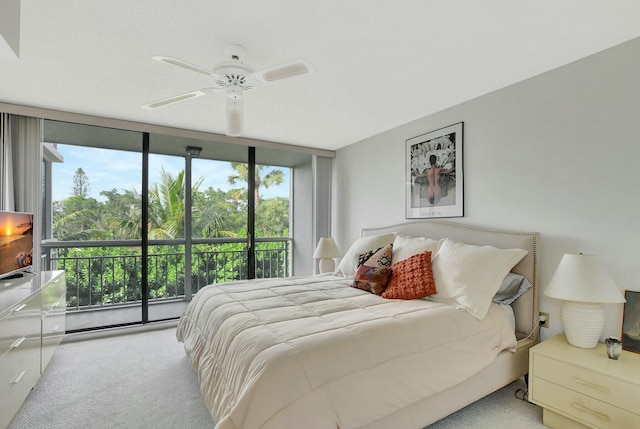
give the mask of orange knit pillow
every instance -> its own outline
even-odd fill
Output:
[[[382,295],[383,298],[398,299],[413,299],[422,298],[436,293],[436,288],[431,265],[431,251],[426,251],[396,263],[391,266],[392,274],[386,289]]]

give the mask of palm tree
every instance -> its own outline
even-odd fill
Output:
[[[111,238],[118,239],[140,239],[141,235],[141,203],[142,197],[135,189],[129,190],[125,190],[123,194],[118,193],[116,189],[109,191],[101,191],[100,195],[104,196],[108,199],[104,204],[104,211],[106,215],[101,221],[109,230],[111,234]]]
[[[184,237],[185,206],[184,195],[184,171],[180,171],[175,177],[170,173],[161,169],[161,182],[153,184],[149,191],[149,238],[154,239]],[[210,204],[206,205],[201,201],[202,197],[199,193],[199,188],[203,182],[204,178],[200,177],[192,185],[192,200],[194,204],[192,210],[192,233],[206,237],[234,237],[236,233],[226,230],[224,219],[219,206]]]
[[[98,202],[95,199],[74,195],[63,201],[57,201],[53,203],[53,227],[54,237],[60,240],[95,240],[104,239],[107,233],[102,227],[100,223],[100,211]]]
[[[192,211],[194,215],[192,218],[192,236],[201,238],[218,237],[236,237],[238,233],[229,229],[231,213],[236,208],[228,202],[223,200],[218,200],[214,198],[210,198],[215,192],[211,187],[207,191],[193,194],[193,207]]]
[[[184,198],[185,194],[184,187],[184,171],[180,171],[175,177],[163,168],[160,173],[162,182],[153,184],[149,191],[149,238],[153,239],[166,238],[175,238],[184,236],[184,229],[185,209]],[[200,177],[192,186],[192,194],[197,192],[198,188],[204,179]]]
[[[260,174],[263,169],[268,166],[260,165],[256,165],[254,185],[254,195],[255,209],[257,209],[259,205],[259,191],[261,186],[268,188],[273,185],[278,185],[284,183],[284,175],[281,169],[273,169],[262,178]],[[248,165],[245,163],[232,162],[231,167],[238,172],[237,174],[228,176],[228,180],[230,184],[234,184],[239,180],[248,183]],[[242,189],[236,189],[232,191],[236,198],[239,198],[240,194],[245,191]]]

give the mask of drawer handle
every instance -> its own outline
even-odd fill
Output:
[[[27,338],[23,336],[15,341],[14,342],[10,347],[10,349],[14,349],[19,347],[26,339]]]
[[[609,389],[603,386],[598,385],[581,379],[577,377],[573,377],[573,381],[579,384],[587,386],[593,388],[602,392],[608,393]]]
[[[18,312],[22,310],[22,309],[26,307],[26,304],[22,304],[11,311],[16,312]]]
[[[18,384],[26,373],[26,370],[24,370],[8,384],[13,385],[14,385]]]
[[[608,416],[604,414],[590,409],[580,404],[574,402],[572,405],[575,408],[581,411],[587,412],[588,413],[604,421],[609,421],[609,417]]]

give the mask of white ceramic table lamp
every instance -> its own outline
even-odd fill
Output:
[[[565,254],[561,260],[550,282],[544,292],[545,296],[565,301],[561,305],[561,321],[567,341],[574,346],[588,349],[596,346],[604,330],[604,314],[601,303],[624,303],[625,299],[600,260],[596,255],[573,254]]]
[[[321,237],[313,255],[313,259],[320,259],[319,266],[320,273],[334,272],[335,268],[335,262],[333,258],[336,258],[341,256],[335,241],[330,237]]]

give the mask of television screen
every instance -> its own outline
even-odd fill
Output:
[[[0,278],[7,277],[20,271],[31,271],[33,252],[33,214],[14,212],[0,211]]]

